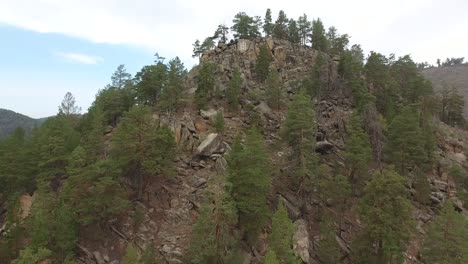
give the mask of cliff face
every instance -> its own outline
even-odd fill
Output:
[[[155,112],[153,117],[161,124],[169,126],[174,133],[179,150],[174,163],[177,173],[167,180],[155,179],[146,188],[144,198],[135,211],[128,212],[126,217],[112,221],[108,230],[103,230],[105,239],[98,242],[93,240],[96,230],[87,230],[80,241],[81,259],[86,263],[119,263],[128,244],[133,241],[141,251],[148,247],[154,248],[159,263],[188,263],[186,256],[191,240],[192,228],[198,217],[200,207],[207,199],[208,195],[223,187],[216,178],[225,172],[229,153],[235,136],[250,126],[252,111],[257,112],[262,120],[262,129],[270,160],[277,168],[274,173],[275,180],[269,200],[271,208],[280,200],[284,201],[290,217],[296,223],[296,232],[294,236],[294,250],[304,263],[319,263],[316,254],[319,235],[317,213],[320,209],[319,202],[299,196],[279,180],[287,166],[288,148],[278,148],[277,143],[281,138],[281,130],[287,109],[271,110],[259,95],[265,94],[265,85],[259,82],[254,69],[260,46],[266,45],[274,58],[270,68],[278,70],[281,77],[283,98],[287,101],[298,91],[299,82],[310,74],[320,52],[309,48],[296,46],[286,41],[267,39],[241,40],[232,44],[219,44],[217,48],[203,55],[200,61],[214,63],[216,67],[215,77],[216,85],[222,97],[236,68],[240,70],[243,78],[242,93],[240,97],[241,111],[231,112],[224,107],[224,100],[214,100],[208,110],[199,110],[189,103],[183,110],[174,115],[169,116],[164,113]],[[321,162],[334,166],[343,166],[343,152],[346,147],[345,140],[347,123],[353,111],[353,99],[338,75],[338,61],[323,53],[325,61],[321,69],[321,78],[326,87],[322,97],[314,101],[318,129],[316,150],[320,155]],[[456,196],[453,181],[446,172],[451,163],[465,165],[464,144],[468,138],[466,134],[452,128],[441,127],[446,133],[439,135],[439,153],[443,162],[428,176],[431,180],[431,199],[434,207],[415,206],[414,216],[419,231],[414,237],[406,255],[408,263],[419,263],[417,257],[426,226],[435,214],[434,209],[447,199]],[[343,253],[349,253],[350,243],[361,226],[355,209],[357,198],[352,203],[343,220],[342,228],[336,237]],[[259,245],[254,249],[242,244],[244,263],[261,263],[267,248],[268,230],[260,238]],[[188,85],[187,98],[192,99],[197,86],[198,68],[193,68],[186,81]],[[218,111],[224,112],[225,131],[222,135],[215,132],[214,120]],[[342,263],[350,263],[349,258],[345,255]],[[458,200],[458,210],[464,210]],[[414,189],[408,186],[413,194]]]

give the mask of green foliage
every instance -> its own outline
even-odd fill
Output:
[[[260,47],[260,51],[258,56],[257,59],[255,67],[255,71],[260,81],[263,82],[266,80],[270,71],[270,65],[272,61],[273,60],[269,50],[268,49],[267,45],[264,45]]]
[[[280,77],[277,71],[275,70],[270,70],[266,82],[266,93],[267,101],[268,105],[274,109],[279,110],[281,106],[282,100],[282,83],[280,79]]]
[[[233,22],[233,26],[231,28],[232,32],[234,32],[234,37],[236,38],[245,39],[254,38],[260,35],[258,21],[252,17],[248,16],[245,12],[240,12],[235,15],[235,16],[232,22]]]
[[[76,101],[73,95],[69,92],[67,92],[64,97],[64,98],[59,107],[59,113],[61,113],[67,116],[79,115],[81,111],[81,108],[76,105]]]
[[[361,190],[365,182],[368,178],[368,172],[372,159],[372,151],[368,135],[364,131],[362,128],[361,116],[355,114],[351,117],[348,129],[348,136],[346,142],[346,151],[344,156],[347,175],[353,185],[355,191]]]
[[[272,250],[268,250],[266,255],[265,256],[264,264],[280,264],[280,263],[277,258],[275,252]]]
[[[63,260],[68,257],[73,257],[75,248],[78,241],[78,228],[77,221],[74,214],[72,210],[64,201],[60,201],[57,208],[55,210],[55,230],[53,231],[54,237],[54,252],[59,259]]]
[[[239,107],[239,98],[241,94],[242,79],[241,74],[239,68],[236,68],[230,81],[228,90],[227,91],[227,100],[232,110],[237,111]]]
[[[425,174],[417,172],[416,177],[414,183],[415,193],[414,197],[416,201],[423,205],[426,205],[430,203],[430,197],[431,191],[429,182]]]
[[[314,97],[318,97],[320,98],[323,94],[327,86],[326,82],[323,80],[322,75],[322,68],[324,67],[325,61],[325,60],[322,54],[318,54],[315,63],[312,68],[311,75],[303,81],[302,85],[303,87],[307,92],[309,96]]]
[[[339,245],[336,239],[336,230],[335,225],[333,221],[333,218],[328,215],[330,214],[325,214],[325,216],[320,223],[320,239],[318,245],[317,253],[318,257],[322,263],[327,264],[332,264],[339,263],[341,256],[341,250]]]
[[[14,264],[26,264],[39,263],[52,255],[52,252],[46,248],[41,247],[37,249],[34,249],[30,247],[28,247],[23,250],[21,250],[20,255],[17,259],[12,261],[11,263]]]
[[[148,245],[145,249],[141,257],[141,264],[157,264],[156,259],[156,255],[154,247],[152,245]]]
[[[309,189],[315,176],[318,161],[318,157],[315,151],[316,136],[315,114],[311,103],[311,99],[303,90],[298,94],[297,94],[288,111],[284,127],[284,138],[292,149],[292,155],[289,159],[293,165],[295,179],[297,183]]]
[[[167,65],[160,61],[156,63],[158,64],[144,66],[135,76],[134,82],[135,82],[134,90],[137,103],[153,106],[157,103],[160,97],[162,92],[165,88],[167,84]]]
[[[386,169],[381,172],[377,172],[369,184],[365,189],[365,194],[359,205],[359,211],[361,220],[365,226],[353,243],[352,248],[352,254],[353,262],[360,263],[400,263],[404,260],[402,253],[406,247],[411,233],[414,228],[414,224],[412,218],[412,207],[407,195],[407,190],[405,186],[405,179],[394,171]]]
[[[17,128],[21,128],[25,130],[26,135],[30,135],[34,128],[38,127],[46,120],[45,118],[41,119],[34,119],[24,115],[8,110],[0,108],[0,141],[5,139],[11,135]]]
[[[459,94],[459,91],[453,87],[449,88],[445,86],[440,93],[439,99],[441,107],[439,113],[440,119],[445,123],[452,126],[462,126],[465,124],[465,120],[463,116],[464,102],[463,96]]]
[[[349,37],[347,34],[341,35],[337,33],[337,29],[334,26],[330,27],[327,33],[327,39],[330,46],[330,47],[329,51],[330,55],[340,55],[340,56],[344,53],[345,49],[349,43]]]
[[[270,166],[264,146],[263,140],[261,135],[254,127],[248,131],[245,144],[241,146],[239,137],[235,142],[228,161],[229,182],[233,185],[231,192],[237,208],[239,212],[239,221],[244,233],[250,241],[255,241],[258,235],[268,218],[269,214],[267,203],[267,197],[271,188]]]
[[[116,70],[111,77],[111,86],[116,88],[118,89],[122,89],[126,87],[131,84],[132,78],[131,74],[126,71],[125,66],[126,65],[122,64],[118,66]]]
[[[312,23],[312,31],[311,35],[312,41],[312,48],[320,51],[324,52],[328,51],[329,47],[329,44],[325,32],[326,34],[325,29],[322,22],[319,17],[317,20],[313,20]]]
[[[388,138],[388,144],[386,150],[390,162],[395,165],[399,173],[406,174],[408,168],[414,168],[418,166],[422,167],[423,165],[427,165],[428,159],[424,151],[424,142],[422,136],[422,132],[419,126],[419,118],[417,110],[413,107],[407,106],[402,109],[400,114],[393,119],[389,127]],[[424,170],[428,168],[420,168]]]
[[[274,26],[275,26],[272,22],[272,16],[270,8],[268,8],[265,15],[263,27],[263,30],[266,36],[271,36],[273,32]]]
[[[453,177],[456,183],[457,195],[464,203],[464,207],[468,209],[468,175],[465,169],[459,166],[454,166],[450,168],[449,174],[452,178]]]
[[[422,254],[422,258],[424,262],[430,264],[434,263],[443,264],[457,264],[468,263],[468,223],[465,217],[461,214],[455,211],[452,202],[450,201],[445,204],[440,213],[431,224],[426,238],[423,245]]]
[[[127,82],[123,88],[119,88],[111,86],[107,86],[107,87],[99,91],[94,102],[89,110],[88,115],[93,115],[93,111],[101,111],[104,119],[104,123],[112,126],[116,126],[119,119],[123,114],[124,112],[128,111],[130,107],[134,104],[134,100],[131,93],[131,83]]]
[[[238,235],[234,228],[237,223],[237,211],[235,203],[227,192],[218,187],[210,198],[210,201],[203,205],[200,215],[193,229],[193,233],[192,242],[189,249],[190,263],[198,264],[235,263],[239,256]],[[215,186],[221,186],[219,183]]]
[[[297,261],[292,248],[293,241],[293,237],[295,232],[295,226],[289,218],[288,213],[282,201],[280,201],[277,209],[272,218],[272,232],[270,236],[269,241],[270,250],[274,251],[279,262],[284,263],[297,263]]]
[[[220,111],[218,111],[215,117],[215,124],[216,132],[220,133],[224,132],[225,126],[223,113]]]
[[[136,247],[130,244],[129,244],[126,249],[125,255],[123,256],[122,260],[122,264],[135,264],[139,263],[139,258],[138,251]]]
[[[215,79],[214,80],[215,65],[211,63],[202,63],[201,67],[197,87],[195,95],[195,99],[198,107],[202,109],[206,108],[208,103],[212,98],[214,93]]]
[[[274,26],[273,32],[273,36],[274,38],[287,40],[289,36],[288,27],[288,19],[284,11],[282,10],[280,10],[278,14],[278,16]]]
[[[167,81],[167,85],[161,93],[161,98],[160,105],[161,109],[170,112],[176,112],[180,108],[183,92],[185,88],[184,79],[186,72],[184,65],[178,57],[176,57],[168,62],[168,66]]]
[[[299,17],[297,24],[298,28],[298,32],[300,37],[300,42],[302,45],[306,45],[308,41],[309,36],[311,32],[311,27],[312,25],[310,21],[309,22],[306,14],[303,14],[303,15]]]
[[[290,19],[288,26],[288,39],[291,43],[298,44],[299,44],[301,39],[300,40],[299,30],[297,24],[297,23],[294,19]]]
[[[122,171],[122,176],[129,178],[137,190],[137,195],[140,199],[148,178],[162,174],[172,174],[171,164],[175,153],[175,145],[174,136],[168,127],[159,127],[152,117],[151,108],[139,105],[131,108],[124,116],[112,140],[111,158],[115,160],[117,165]]]

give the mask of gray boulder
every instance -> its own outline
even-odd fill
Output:
[[[207,157],[209,157],[216,153],[218,153],[222,152],[223,146],[224,145],[220,135],[216,133],[210,133],[205,139],[202,143],[198,146],[196,154],[200,156]]]

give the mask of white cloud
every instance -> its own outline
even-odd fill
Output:
[[[101,57],[93,56],[88,55],[79,53],[61,52],[57,52],[56,55],[71,62],[79,63],[84,64],[97,64],[103,60]]]
[[[460,36],[461,32],[445,33],[454,26],[468,23],[468,17],[462,13],[468,9],[468,3],[464,0],[395,0],[391,1],[357,0],[302,1],[298,0],[281,1],[269,0],[237,0],[228,4],[215,0],[173,0],[169,1],[155,0],[0,0],[0,22],[38,32],[49,33],[58,33],[99,43],[122,44],[138,46],[153,52],[158,52],[167,57],[178,55],[185,61],[191,61],[192,42],[196,39],[200,39],[212,34],[218,23],[230,24],[233,17],[238,11],[245,11],[249,14],[263,16],[267,7],[271,8],[275,15],[282,8],[289,17],[296,18],[304,12],[311,18],[321,17],[326,26],[335,25],[340,32],[351,34],[352,42],[362,44],[365,50],[374,50],[388,53],[393,52],[400,55],[410,52],[418,60],[434,61],[438,57],[445,57],[453,51],[449,43],[457,40],[457,47],[468,47],[468,36]],[[438,44],[434,39],[439,35],[444,36],[447,46]],[[468,56],[465,50],[457,49],[462,55]]]

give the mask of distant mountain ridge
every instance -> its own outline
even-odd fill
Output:
[[[464,112],[465,118],[468,118],[468,64],[464,64],[449,66],[433,67],[427,68],[422,71],[423,75],[432,82],[434,87],[436,91],[440,91],[444,85],[448,85],[449,87],[453,87],[457,89],[461,95],[463,95],[465,102]]]
[[[0,140],[4,139],[14,132],[16,128],[21,127],[25,130],[28,135],[35,127],[42,125],[41,124],[48,118],[35,119],[19,113],[9,110],[0,108]]]

